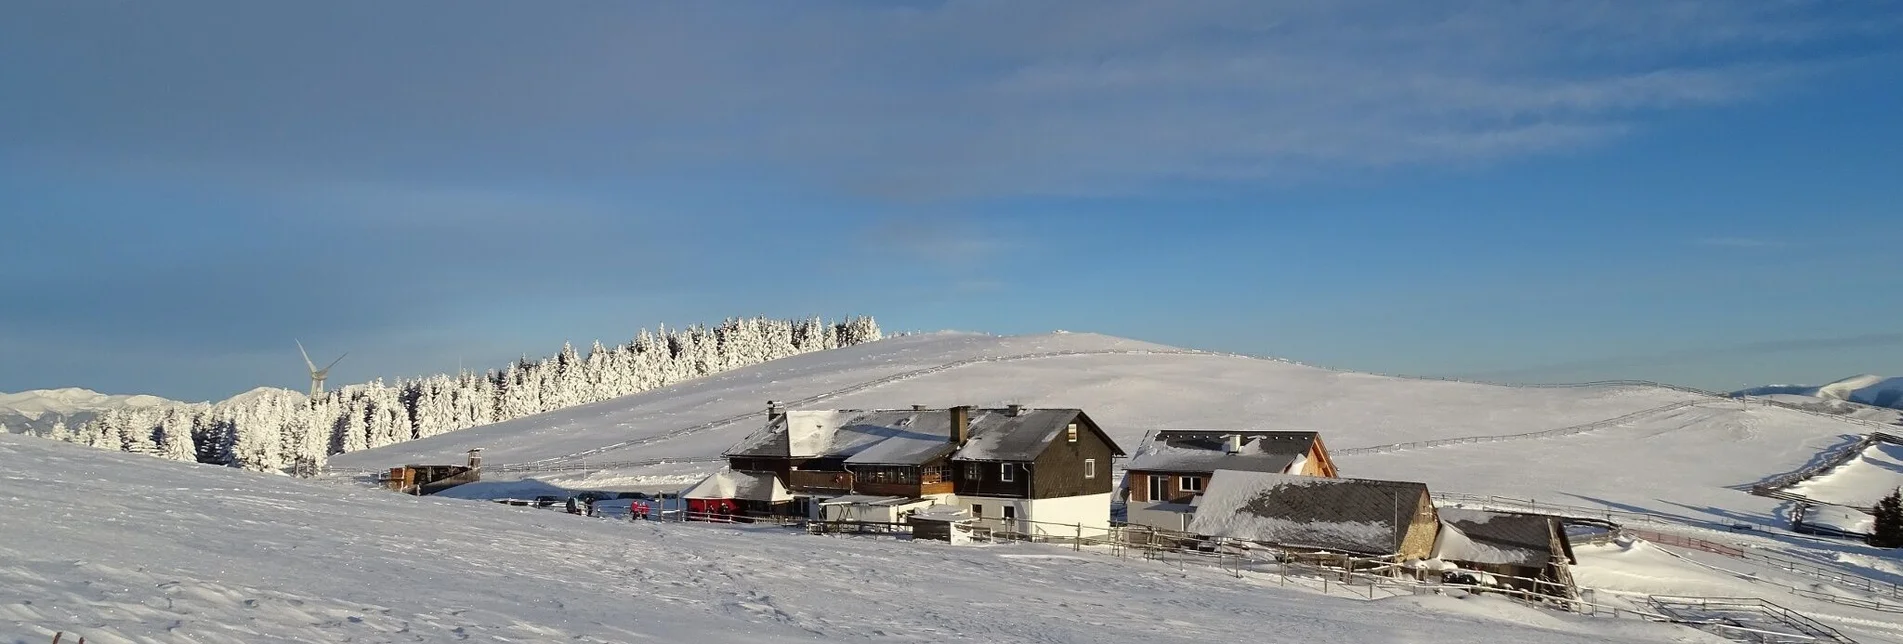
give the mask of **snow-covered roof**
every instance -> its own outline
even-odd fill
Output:
[[[1162,430],[1138,446],[1135,454],[1124,467],[1129,471],[1205,473],[1223,470],[1287,473],[1309,453],[1317,437],[1317,432],[1300,431],[1229,430]],[[1240,451],[1229,453],[1227,436],[1241,436]]]
[[[1436,542],[1434,557],[1445,560],[1481,564],[1499,564],[1542,567],[1554,557],[1570,558],[1564,547],[1565,532],[1557,517],[1523,513],[1507,513],[1453,508],[1438,511],[1443,524]],[[1560,540],[1561,552],[1554,552],[1556,535]]]
[[[860,465],[919,465],[950,455],[955,459],[987,461],[1032,461],[1073,422],[1088,426],[1089,420],[1077,409],[987,409],[970,409],[968,440],[962,448],[951,442],[951,412],[945,409],[788,411],[728,450],[726,456],[786,458],[843,458],[846,463]],[[1122,453],[1112,442],[1113,452]]]
[[[792,501],[793,496],[772,473],[738,472],[730,470],[722,470],[714,473],[682,494],[682,498],[693,499],[729,499],[774,502]]]
[[[1214,473],[1199,500],[1189,531],[1199,534],[1226,537],[1283,546],[1308,547],[1375,554],[1397,553],[1421,499],[1429,492],[1422,483],[1352,479],[1337,479],[1220,469]]]
[[[916,520],[955,522],[970,520],[972,515],[960,506],[950,505],[935,505],[916,511],[911,517]]]

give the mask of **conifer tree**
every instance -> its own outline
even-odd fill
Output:
[[[1884,548],[1903,548],[1903,488],[1900,488],[1878,502],[1875,509],[1873,530],[1867,541],[1872,546]]]

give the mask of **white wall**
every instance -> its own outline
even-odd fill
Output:
[[[1189,520],[1193,517],[1193,506],[1187,504],[1169,503],[1149,503],[1133,502],[1127,505],[1127,519],[1129,523],[1149,526],[1165,530],[1186,531]]]
[[[1111,493],[1049,499],[1022,499],[961,496],[951,503],[971,512],[979,525],[995,529],[1032,533],[1044,533],[1060,537],[1075,537],[1080,523],[1085,537],[1101,537],[1108,533]],[[1005,506],[1013,508],[1018,525],[1007,525],[1003,518]]]

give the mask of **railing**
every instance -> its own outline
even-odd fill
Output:
[[[786,483],[788,488],[799,489],[820,489],[849,490],[853,488],[854,476],[848,472],[826,471],[813,471],[791,470]]]
[[[1821,639],[1848,644],[1857,643],[1835,629],[1802,614],[1761,598],[1745,597],[1705,597],[1649,596],[1648,600],[1663,613],[1676,618],[1679,623],[1706,626],[1714,626],[1728,629],[1778,635],[1785,634],[1749,628],[1739,624],[1728,624],[1712,620],[1704,620],[1677,614],[1680,607],[1706,612],[1719,611],[1743,611],[1766,614],[1803,632],[1807,639]]]
[[[1333,454],[1338,457],[1457,445],[1546,438],[1573,435],[1625,424],[1645,417],[1700,405],[1707,401],[1683,401],[1658,407],[1638,411],[1614,418],[1579,425],[1515,434],[1424,440],[1365,447],[1334,450]]]

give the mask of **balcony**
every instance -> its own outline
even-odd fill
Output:
[[[879,483],[864,481],[858,481],[851,491],[857,494],[879,496],[894,496],[911,498],[937,494],[949,494],[954,492],[954,484],[949,481],[929,483]]]
[[[936,494],[949,494],[954,492],[954,485],[948,469],[942,466],[911,467],[907,466],[868,467],[860,471],[853,482],[853,493],[869,495],[915,497]]]
[[[787,488],[794,490],[817,490],[848,491],[853,489],[854,478],[852,474],[847,472],[818,470],[812,471],[792,470],[788,475]]]

